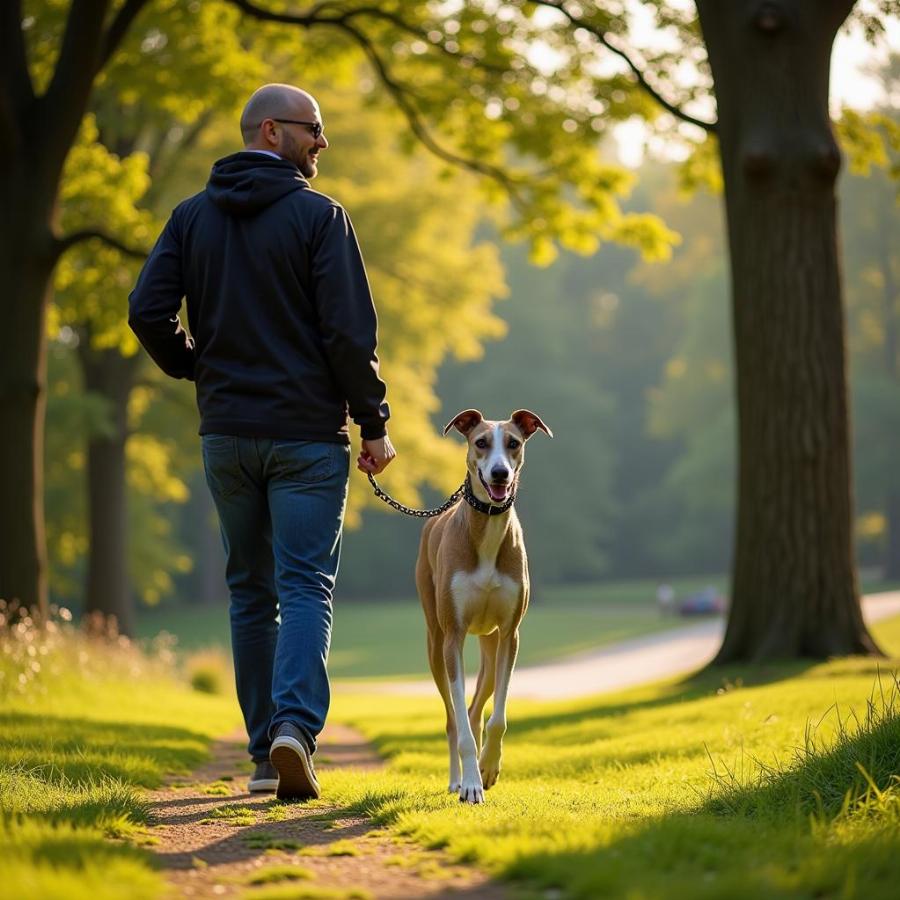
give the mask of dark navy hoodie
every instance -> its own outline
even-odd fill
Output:
[[[170,376],[195,380],[202,433],[348,443],[348,412],[367,440],[383,436],[389,412],[376,354],[376,316],[358,244],[347,213],[335,200],[312,190],[292,162],[245,150],[216,162],[205,191],[182,202],[174,211],[145,264],[129,300],[129,324],[155,362]],[[183,330],[177,315],[184,296],[193,343]]]

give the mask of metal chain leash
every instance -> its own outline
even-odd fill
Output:
[[[380,488],[371,473],[367,473],[368,479],[372,486],[377,497],[396,510],[410,516],[423,518],[436,516],[451,508],[462,498],[465,490],[465,482],[438,508],[420,510],[411,508],[400,503],[391,497]]]

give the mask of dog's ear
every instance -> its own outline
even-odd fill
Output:
[[[526,440],[534,434],[539,429],[545,432],[549,437],[553,437],[552,432],[536,414],[526,409],[521,409],[512,413],[510,419],[522,432]]]
[[[470,431],[483,420],[483,416],[480,411],[473,409],[467,409],[457,414],[444,428],[443,433],[445,436],[454,426],[462,435],[467,436]]]

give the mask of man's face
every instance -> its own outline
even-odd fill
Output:
[[[276,151],[279,155],[295,164],[306,179],[313,179],[317,173],[318,153],[329,145],[323,133],[317,138],[313,137],[310,126],[284,123],[280,125],[280,143]],[[321,113],[316,105],[304,103],[298,105],[288,118],[309,122],[321,122]]]

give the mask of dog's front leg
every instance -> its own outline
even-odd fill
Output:
[[[462,777],[459,794],[460,802],[480,803],[484,801],[483,787],[477,759],[476,743],[467,714],[462,650],[465,634],[447,634],[444,638],[444,659],[449,680],[458,740],[458,749],[462,764]]]
[[[484,788],[488,789],[495,784],[499,776],[501,766],[502,740],[507,728],[507,719],[506,712],[508,692],[519,644],[519,637],[517,628],[507,635],[501,635],[497,652],[495,694],[493,711],[486,724],[486,738],[479,765]]]

